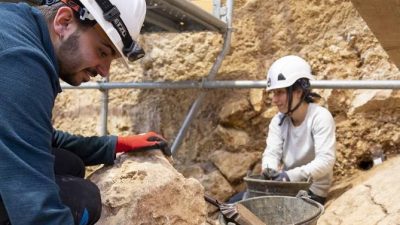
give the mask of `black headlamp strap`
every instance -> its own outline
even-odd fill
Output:
[[[104,18],[109,22],[112,23],[113,27],[117,30],[120,36],[124,46],[122,50],[125,56],[131,61],[133,61],[143,57],[145,53],[141,47],[137,45],[136,41],[132,39],[127,28],[123,21],[120,17],[120,13],[118,9],[108,0],[95,0],[102,10]]]
[[[112,4],[109,0],[95,0],[103,12],[103,15],[106,21],[110,22],[120,35],[122,42],[124,47],[123,47],[122,51],[127,58],[132,61],[142,58],[145,54],[142,48],[137,44],[135,40],[133,40],[126,26],[120,16],[120,12],[116,6]],[[65,4],[70,7],[75,11],[82,17],[87,13],[85,8],[78,4],[76,0],[43,0],[44,4],[51,5],[59,1],[61,1]]]
[[[76,13],[80,20],[86,23],[94,25],[96,22],[94,19],[86,9],[79,1],[71,0],[44,0],[46,5],[50,6],[61,1],[63,3],[67,6],[74,10],[75,14]]]
[[[120,17],[120,12],[117,7],[116,7],[108,0],[96,0],[97,3],[100,7],[102,9],[104,18],[109,22],[112,23],[113,27],[117,30],[122,40],[124,47],[131,46],[133,41],[126,26]]]

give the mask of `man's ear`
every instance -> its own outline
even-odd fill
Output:
[[[55,32],[58,37],[63,38],[70,35],[70,34],[74,32],[77,26],[77,22],[74,16],[73,8],[72,10],[71,8],[66,6],[58,9],[57,13],[53,21],[53,27]]]

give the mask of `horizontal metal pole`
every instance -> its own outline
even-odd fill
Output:
[[[316,81],[311,81],[311,86],[312,88],[321,89],[400,89],[400,80],[314,80]]]
[[[201,81],[203,82],[193,81],[167,82],[110,82],[106,83],[100,82],[93,82],[85,83],[80,86],[71,86],[64,83],[60,85],[64,89],[98,89],[102,90],[113,89],[213,89],[236,88],[266,88],[266,80],[255,81],[247,80],[237,80],[235,81]],[[312,88],[321,89],[400,89],[400,80],[316,80],[311,82]]]

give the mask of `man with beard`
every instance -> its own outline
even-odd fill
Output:
[[[113,164],[116,153],[130,151],[160,149],[167,155],[171,154],[164,138],[154,132],[124,137],[111,136],[97,137],[83,137],[54,130],[51,123],[52,111],[57,94],[61,91],[59,78],[72,85],[76,86],[88,81],[97,75],[108,77],[111,61],[120,57],[125,64],[142,57],[145,53],[135,44],[145,17],[146,5],[145,0],[52,0],[37,9],[24,4],[0,3],[0,93],[0,224],[25,225],[66,225],[77,224],[82,225],[93,224],[100,218],[101,204],[99,189],[92,183],[84,179],[85,165]]]

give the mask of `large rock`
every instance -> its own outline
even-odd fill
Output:
[[[264,104],[263,99],[264,90],[262,89],[251,89],[249,93],[250,98],[250,102],[253,108],[256,112],[260,112]]]
[[[229,181],[234,183],[239,182],[256,163],[256,162],[260,160],[261,154],[257,152],[244,152],[232,153],[221,150],[218,150],[211,155],[210,159],[221,172]]]
[[[148,225],[152,224],[163,225],[194,225],[205,224],[206,218],[206,204],[204,200],[204,189],[198,181],[192,178],[187,179],[175,170],[164,156],[159,152],[148,152],[150,153],[126,154],[119,157],[113,167],[107,167],[103,168],[91,175],[90,179],[97,184],[101,191],[103,207],[101,217],[98,224],[111,225],[109,224],[122,225]]]
[[[226,148],[224,148],[228,151],[235,152],[240,151],[240,149],[244,147],[250,142],[250,138],[248,134],[245,131],[232,128],[226,128],[220,125],[218,125],[216,129],[216,132],[226,144]]]
[[[235,191],[229,183],[218,170],[217,170],[210,173],[201,180],[201,182],[206,189],[210,191],[208,192],[215,198],[221,201],[225,201],[229,199],[235,192]]]
[[[350,113],[354,113],[361,112],[369,113],[384,110],[388,111],[388,110],[397,108],[400,102],[400,92],[391,90],[360,90],[355,92],[355,97],[352,102],[351,105]]]
[[[221,201],[225,201],[235,193],[234,189],[227,180],[221,173],[220,171],[213,166],[210,166],[211,163],[207,163],[202,165],[198,164],[193,165],[185,168],[181,173],[186,177],[192,177],[200,181],[204,188],[206,193]]]
[[[243,99],[236,100],[225,104],[219,113],[219,116],[221,121],[220,123],[227,127],[242,128],[246,127],[248,125],[248,121],[256,115],[255,111],[252,110],[252,106],[248,100],[243,98]]]
[[[400,169],[400,156],[386,161],[381,165],[374,167],[369,171],[358,175],[353,181],[353,187],[341,195],[336,199],[326,208],[325,212],[318,221],[318,225],[342,225],[346,224],[357,225],[390,225],[399,224],[400,220],[400,195],[397,193],[400,188],[400,173],[395,172]]]

